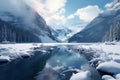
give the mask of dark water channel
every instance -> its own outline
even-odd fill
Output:
[[[43,70],[44,71],[41,71],[37,77],[37,80],[70,80],[70,76],[71,77],[73,73],[75,74],[82,70],[83,71],[87,71],[87,70],[91,72],[91,74],[92,80],[101,80],[101,78],[99,74],[95,68],[91,66],[90,67],[89,61],[91,57],[92,59],[92,54],[88,55],[84,54],[85,52],[84,50],[84,53],[80,51],[84,49],[80,49],[76,47],[78,46],[56,46],[56,47],[53,51],[53,55],[48,59],[46,64]]]
[[[91,72],[91,74],[92,80],[101,80],[101,78],[97,71],[97,70],[90,66],[89,61],[91,57],[92,59],[92,54],[90,55],[82,54],[84,53],[80,51],[82,50],[85,54],[86,53],[85,50],[80,49],[76,46],[70,46],[64,45],[66,46],[59,45],[61,46],[42,46],[42,48],[40,47],[34,47],[32,51],[30,53],[34,54],[30,56],[22,56],[18,58],[14,59],[9,62],[7,62],[0,64],[0,80],[70,80],[71,77],[73,73],[75,74],[82,70],[85,71],[87,70]]]

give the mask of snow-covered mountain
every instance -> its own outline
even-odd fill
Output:
[[[55,33],[54,31],[56,37],[63,42],[68,42],[68,39],[75,34],[79,32],[83,29],[85,28],[85,26],[89,23],[73,23],[75,24],[67,25],[67,27],[63,26],[59,27],[55,29]]]
[[[55,36],[63,42],[68,42],[66,41],[69,37],[69,36],[73,31],[70,29],[66,27],[62,27],[55,30],[56,33]]]
[[[47,25],[45,21],[39,14],[36,10],[24,2],[25,3],[21,2],[24,0],[18,1],[16,4],[18,5],[13,4],[12,0],[2,0],[1,2],[0,0],[0,4],[4,4],[2,5],[0,5],[1,9],[0,7],[0,42],[4,41],[17,42],[56,42],[57,40],[52,34],[52,30],[50,26]],[[5,1],[9,2],[9,4],[6,4]],[[19,4],[19,5],[17,4],[18,2]]]
[[[98,15],[100,16],[97,17],[89,24],[80,32],[72,36],[69,40],[69,42],[96,42],[109,41],[118,40],[116,41],[120,40],[120,34],[119,36],[120,28],[120,11],[119,7],[117,8],[113,8],[115,9],[108,10]]]

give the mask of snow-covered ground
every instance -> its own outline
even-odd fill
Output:
[[[32,52],[35,47],[40,47],[43,45],[41,44],[38,45],[35,43],[26,44],[28,43],[23,43],[21,44],[0,44],[0,60],[1,62],[4,58],[5,61],[5,59],[11,61],[9,60],[13,59],[23,56],[28,56],[35,55],[31,53],[31,50]],[[38,51],[45,52],[45,50],[42,50],[42,48]]]
[[[118,42],[114,42],[116,43],[31,43],[15,44],[0,44],[0,62],[5,61],[9,61],[13,59],[14,58],[20,57],[22,55],[29,55],[27,56],[34,55],[29,52],[33,50],[33,48],[38,47],[42,47],[38,49],[44,52],[47,50],[41,48],[44,46],[54,48],[54,46],[55,46],[59,47],[62,51],[65,51],[66,49],[67,46],[70,53],[70,49],[75,50],[75,49],[79,51],[75,53],[80,53],[81,55],[81,51],[86,51],[87,54],[88,53],[94,51],[95,54],[90,54],[93,55],[92,59],[89,59],[91,60],[87,62],[95,63],[93,62],[97,61],[97,66],[95,67],[97,71],[98,70],[102,75],[102,79],[105,80],[119,80],[120,78],[120,43]],[[87,68],[87,70],[78,71],[78,73],[72,75],[70,79],[71,80],[92,80],[90,76],[92,75],[91,70],[90,72]],[[72,58],[73,57],[67,58],[65,59],[66,58],[62,56],[64,59],[58,58],[60,57],[58,55],[57,59],[61,59],[59,60],[55,60],[59,63],[60,63],[60,60],[64,60],[62,61],[66,60],[67,61],[63,63],[71,62],[67,60],[73,60],[74,62],[75,58],[74,57],[74,61]],[[60,68],[63,68],[63,66],[59,65],[61,66],[56,66],[55,65],[54,70],[58,69],[57,70]],[[61,45],[63,47],[60,47]],[[81,74],[82,76],[82,77],[80,76]],[[84,55],[87,56],[86,54]],[[54,56],[53,59],[54,61]],[[50,62],[49,60],[48,62]],[[47,63],[46,65],[48,65]],[[71,46],[73,47],[70,47]],[[65,47],[65,50],[64,49]],[[78,59],[79,61],[79,58]]]
[[[86,49],[96,50],[94,51],[96,52],[95,55],[97,55],[95,58],[91,59],[90,63],[91,61],[93,64],[96,60],[97,62],[97,66],[95,67],[97,71],[101,74],[102,78],[102,80],[120,80],[120,76],[116,76],[120,74],[120,43],[101,43],[103,44],[99,43],[101,44],[97,43],[99,44],[86,45],[88,46],[85,45],[81,46],[82,45],[78,46]],[[85,80],[87,79],[82,79]]]
[[[119,58],[120,58],[120,57],[115,55],[116,54],[120,54],[120,43],[109,44],[105,43],[25,43],[21,44],[0,44],[0,55],[7,55],[5,56],[12,54],[12,55],[15,54],[30,54],[27,52],[31,51],[31,49],[35,47],[46,46],[77,46],[74,48],[81,48],[88,49],[92,49],[104,52],[105,54],[106,52],[106,56],[107,55],[114,59]]]
[[[75,74],[73,74],[70,80],[92,80],[91,77],[91,73],[88,71],[83,71],[85,72],[81,71],[79,73]]]

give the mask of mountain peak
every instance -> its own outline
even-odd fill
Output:
[[[97,17],[90,23],[80,32],[79,32],[71,37],[69,40],[69,42],[96,42],[109,41],[118,40],[116,41],[120,40],[119,36],[120,38],[119,32],[120,24],[116,23],[116,22],[120,21],[120,9],[116,9],[118,10],[114,10],[106,11],[101,14]],[[109,37],[106,36],[110,35],[109,36]],[[111,35],[112,33],[112,37]]]

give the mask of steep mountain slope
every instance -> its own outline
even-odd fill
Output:
[[[120,21],[120,10],[118,9],[116,10],[112,10],[106,11],[98,16],[98,17],[95,18],[91,23],[87,25],[85,29],[84,29],[80,32],[76,34],[69,39],[69,42],[100,42],[105,40],[105,36],[110,32],[110,29],[113,24],[116,24],[116,21]]]
[[[13,9],[14,10],[10,9],[4,10],[0,10],[0,42],[6,41],[15,42],[56,42],[57,40],[52,34],[52,29],[47,25],[45,21],[38,13],[38,12],[31,7],[25,3],[22,3],[22,7],[22,8],[21,7],[21,6],[17,6],[18,7],[15,10],[14,7],[16,7],[16,6],[14,6],[9,5],[8,7],[12,8],[14,8]],[[4,2],[5,1],[0,1],[0,2]],[[4,7],[3,5],[3,9],[5,9]],[[20,11],[17,11],[17,9],[18,9]],[[19,9],[20,8],[21,8],[21,9]]]
[[[120,39],[120,20],[118,21],[117,21],[112,25],[110,29],[106,34],[104,37],[103,41],[119,41]]]

